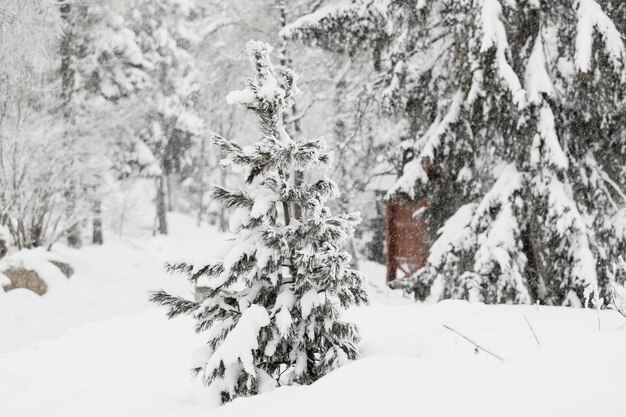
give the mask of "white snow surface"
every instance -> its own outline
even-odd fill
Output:
[[[0,272],[15,268],[20,269],[32,270],[45,282],[49,290],[53,290],[60,287],[64,287],[67,283],[68,279],[58,267],[48,261],[59,261],[64,262],[64,257],[50,253],[40,247],[33,249],[24,249],[0,259]]]
[[[219,407],[199,380],[190,377],[190,359],[195,348],[202,347],[206,338],[193,333],[191,318],[166,319],[163,311],[147,302],[148,290],[161,288],[188,297],[191,290],[183,278],[165,274],[162,263],[172,258],[210,259],[223,256],[225,237],[207,226],[196,230],[194,220],[181,215],[171,216],[171,237],[128,236],[124,240],[109,236],[103,247],[88,247],[78,251],[59,246],[52,250],[70,261],[77,272],[64,286],[55,288],[43,297],[28,297],[18,289],[0,297],[0,417],[106,417],[295,416],[379,416],[383,415],[470,416],[581,416],[623,417],[626,413],[623,378],[626,373],[626,319],[612,310],[601,311],[602,331],[598,331],[596,314],[593,310],[527,306],[489,306],[459,301],[420,304],[385,286],[385,266],[364,261],[360,263],[368,281],[371,305],[350,310],[343,318],[358,323],[363,339],[360,345],[362,358],[345,366],[309,386],[285,387]],[[503,363],[483,352],[475,353],[473,345],[443,327],[444,323],[504,358]],[[249,308],[252,324],[263,325],[253,306]],[[524,317],[531,323],[542,345],[537,345]],[[283,304],[290,303],[288,293]]]

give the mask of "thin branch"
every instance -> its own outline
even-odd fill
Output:
[[[500,356],[492,352],[475,342],[473,340],[461,333],[445,324],[443,324],[443,327],[451,331],[460,336],[474,345],[476,349],[477,349],[481,350],[497,359],[501,361],[505,360]]]
[[[614,286],[612,286],[611,291],[612,304],[615,310],[620,314],[626,318],[626,304],[621,296],[616,291]]]
[[[524,315],[524,318],[535,339],[538,345],[542,345],[541,344],[530,322],[527,317],[527,316]]]

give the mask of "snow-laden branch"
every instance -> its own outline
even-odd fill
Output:
[[[509,46],[505,27],[502,21],[502,6],[498,0],[483,0],[481,16],[482,32],[481,52],[486,52],[495,46],[496,52],[496,61],[498,72],[512,94],[514,103],[521,109],[526,105],[525,92],[517,75],[507,59],[507,53]]]
[[[624,45],[620,34],[612,20],[605,14],[600,5],[593,0],[578,0],[576,4],[578,22],[577,26],[576,47],[576,55],[575,60],[578,70],[583,73],[590,72],[594,29],[600,33],[603,39],[605,46],[605,51],[608,55],[614,66],[619,67],[623,62],[625,55]]]

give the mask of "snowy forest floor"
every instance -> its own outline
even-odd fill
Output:
[[[596,312],[591,310],[525,306],[488,306],[451,300],[432,305],[419,304],[384,286],[384,266],[363,262],[371,300],[370,306],[349,311],[346,318],[359,324],[362,335],[362,358],[338,370],[309,387],[285,387],[250,399],[241,399],[217,410],[199,381],[192,378],[188,369],[191,350],[203,344],[203,337],[193,333],[190,319],[166,320],[164,312],[147,302],[148,291],[161,288],[180,294],[189,294],[190,288],[182,277],[170,276],[163,271],[163,262],[191,256],[194,260],[222,255],[225,237],[208,228],[197,228],[191,218],[173,214],[170,237],[154,237],[110,238],[103,247],[90,247],[77,251],[60,246],[54,250],[71,261],[77,272],[67,283],[55,286],[42,298],[20,289],[0,299],[0,417],[100,417],[275,416],[379,416],[383,415],[464,416],[626,416],[626,334],[624,318],[612,311],[601,312],[602,331],[598,331]],[[475,353],[473,345],[442,326],[447,324],[505,359],[501,362],[483,352]],[[538,346],[524,317],[531,322],[542,344]]]

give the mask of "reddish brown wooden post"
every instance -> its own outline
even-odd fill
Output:
[[[387,271],[387,284],[398,278],[398,270],[402,271],[402,278],[407,278],[427,263],[428,251],[425,246],[427,230],[427,225],[421,220],[416,220],[413,215],[417,210],[427,205],[426,201],[405,203],[393,202],[388,203],[386,207],[386,231],[387,251],[386,255]]]
[[[393,230],[393,220],[394,218],[393,213],[394,203],[386,203],[386,214],[385,218],[386,228],[386,258],[387,274],[386,279],[387,285],[396,278],[395,252],[395,234]]]

